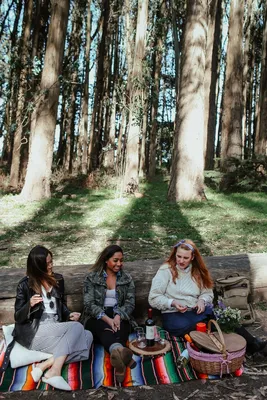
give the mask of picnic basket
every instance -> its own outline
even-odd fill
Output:
[[[193,349],[190,345],[190,343],[187,343],[187,347],[192,367],[198,372],[206,374],[215,375],[220,375],[232,373],[241,368],[245,355],[246,349],[246,345],[242,348],[236,351],[227,351],[225,343],[224,335],[220,328],[218,324],[215,320],[210,320],[208,323],[207,331],[206,335],[214,342],[219,342],[220,348],[219,352],[215,353],[199,352]],[[214,337],[211,331],[211,323],[213,323],[217,329],[219,340],[214,341]],[[240,336],[240,340],[245,343],[244,339]],[[238,336],[240,335],[232,334]],[[195,339],[192,337],[193,341]]]

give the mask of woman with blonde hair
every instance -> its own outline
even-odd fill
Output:
[[[182,336],[191,330],[195,329],[196,323],[207,319],[212,315],[213,289],[213,281],[202,257],[197,247],[194,242],[188,239],[185,239],[180,241],[174,246],[170,255],[165,264],[160,267],[156,275],[153,279],[149,295],[149,302],[152,307],[161,310],[163,327],[173,335],[178,336]]]

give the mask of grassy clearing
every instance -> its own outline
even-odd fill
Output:
[[[116,191],[109,188],[94,190],[82,189],[69,185],[58,195],[47,201],[25,204],[20,201],[18,196],[4,195],[0,196],[0,266],[24,267],[29,250],[36,244],[43,244],[51,249],[55,256],[56,264],[75,264],[92,263],[103,247],[111,243],[120,243],[125,251],[127,260],[164,258],[169,252],[171,247],[177,240],[186,237],[191,238],[199,245],[204,255],[221,255],[251,252],[267,252],[267,197],[266,193],[227,194],[219,194],[207,187],[206,193],[208,201],[200,203],[184,203],[176,204],[168,202],[166,196],[168,183],[160,178],[152,184],[145,183],[141,186],[142,198],[129,197],[119,198]],[[73,195],[65,199],[64,194]]]

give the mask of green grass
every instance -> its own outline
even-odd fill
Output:
[[[123,247],[127,260],[164,258],[170,251],[171,246],[180,239],[186,237],[195,241],[204,255],[221,255],[254,252],[267,252],[267,197],[266,193],[220,194],[207,187],[206,191],[207,201],[174,204],[167,201],[167,189],[168,183],[159,177],[153,184],[145,183],[141,185],[142,198],[128,197],[119,198],[116,191],[107,187],[97,190],[82,189],[74,186],[69,186],[61,193],[47,201],[28,203],[21,202],[18,196],[0,194],[0,266],[25,267],[28,252],[35,244],[42,244],[51,249],[54,254],[56,264],[66,265],[74,264],[93,263],[98,253],[109,243],[119,243]],[[62,197],[65,192],[74,196],[66,198]]]

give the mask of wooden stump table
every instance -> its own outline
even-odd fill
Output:
[[[136,354],[142,356],[154,356],[163,355],[167,353],[167,352],[171,350],[171,346],[169,341],[165,339],[164,344],[162,344],[159,342],[155,342],[155,345],[150,347],[140,348],[137,346],[137,342],[138,341],[134,340],[129,343],[129,348]]]

